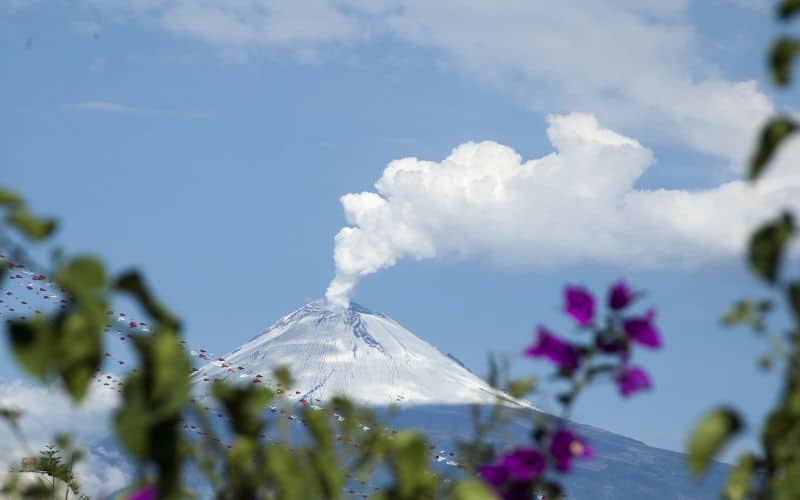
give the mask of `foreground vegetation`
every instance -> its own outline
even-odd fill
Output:
[[[555,366],[555,377],[568,388],[557,396],[563,412],[557,417],[532,419],[531,442],[499,450],[492,444],[491,433],[508,421],[500,404],[487,420],[476,419],[475,440],[463,443],[460,453],[465,472],[446,481],[432,469],[425,436],[408,430],[389,431],[374,414],[343,399],[331,402],[326,411],[302,409],[308,436],[298,443],[264,412],[267,405],[287,406],[278,384],[291,387],[291,376],[285,369],[276,369],[274,387],[213,384],[211,391],[216,406],[224,414],[231,446],[227,448],[191,392],[191,362],[183,346],[181,322],[152,294],[142,276],[134,270],[112,275],[97,257],[68,254],[55,247],[47,264],[34,261],[32,248],[49,242],[57,226],[56,220],[35,215],[20,196],[8,189],[0,190],[0,204],[6,215],[0,234],[4,280],[20,267],[53,281],[67,296],[62,307],[26,318],[17,318],[6,326],[8,345],[22,368],[42,383],[54,383],[76,402],[83,401],[96,373],[103,368],[109,305],[117,294],[132,298],[149,317],[152,332],[131,339],[135,362],[123,379],[121,404],[112,417],[116,437],[138,474],[129,489],[129,498],[181,498],[193,494],[184,474],[188,463],[202,473],[217,499],[341,498],[347,477],[354,476],[376,483],[373,498],[391,499],[456,498],[530,498],[539,493],[551,498],[562,494],[560,480],[576,460],[591,460],[593,447],[569,427],[569,409],[584,390],[597,380],[611,377],[624,398],[651,387],[650,377],[643,367],[632,364],[636,348],[659,348],[662,340],[651,313],[633,313],[638,294],[621,281],[605,293],[607,314],[599,316],[596,298],[582,287],[570,286],[564,290],[565,311],[580,331],[574,339],[558,336],[541,326],[535,343],[524,350],[527,357],[545,359]],[[800,496],[800,281],[789,277],[780,264],[796,230],[793,214],[786,212],[752,232],[748,255],[751,270],[781,297],[780,301],[742,299],[724,317],[725,324],[744,325],[767,337],[766,314],[780,306],[790,311],[793,322],[786,330],[768,336],[781,347],[769,356],[767,364],[782,371],[780,396],[761,427],[761,450],[744,453],[736,462],[722,496],[732,499],[788,499]],[[728,441],[744,427],[743,419],[732,406],[711,409],[692,431],[687,448],[688,468],[701,475]],[[792,116],[776,116],[765,125],[750,164],[749,177],[754,183],[764,174],[776,150],[800,128]],[[63,440],[63,457],[51,449],[30,466],[79,490],[71,471],[80,454]],[[800,40],[787,36],[778,39],[768,53],[774,83],[787,86]],[[525,397],[536,387],[532,378],[502,382],[493,376],[493,381],[515,397]],[[47,492],[13,483],[4,485],[6,495],[37,499]],[[778,5],[778,18],[789,23],[800,11],[800,0],[785,0]],[[15,429],[24,414],[6,407],[0,414]],[[187,420],[204,430],[200,439],[185,430]],[[279,439],[266,439],[271,430],[277,430]],[[366,424],[372,432],[360,432]]]

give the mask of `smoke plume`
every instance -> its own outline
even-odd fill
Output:
[[[350,193],[340,197],[348,225],[335,235],[335,275],[325,295],[333,305],[346,306],[358,282],[364,277],[394,265],[401,259],[420,260],[452,256],[485,258],[498,266],[536,268],[592,263],[639,267],[692,266],[710,259],[741,253],[746,236],[755,223],[773,214],[777,208],[798,203],[800,188],[798,176],[789,174],[767,178],[755,187],[741,181],[730,181],[710,189],[695,190],[637,189],[636,182],[654,162],[653,153],[635,140],[601,127],[592,114],[549,115],[547,134],[554,152],[525,162],[512,148],[490,141],[462,144],[440,163],[408,157],[390,162],[375,185],[375,192]]]

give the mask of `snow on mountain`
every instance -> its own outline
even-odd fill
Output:
[[[370,311],[354,303],[345,309],[328,305],[323,299],[307,304],[279,320],[264,332],[243,345],[200,369],[195,375],[200,381],[217,379],[267,382],[273,368],[282,365],[288,366],[295,381],[290,396],[313,401],[325,401],[336,395],[344,395],[357,402],[368,405],[397,405],[494,403],[498,397],[510,402],[510,397],[494,389],[455,360],[419,338],[390,318]]]

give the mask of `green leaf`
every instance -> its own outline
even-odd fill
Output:
[[[688,444],[687,456],[690,472],[694,475],[702,474],[717,454],[733,435],[737,433],[742,427],[741,419],[734,410],[722,407],[711,411],[704,415],[691,433]]]
[[[484,484],[480,481],[471,478],[460,481],[454,488],[452,494],[452,498],[455,500],[483,500],[497,498],[495,494]]]
[[[316,481],[325,498],[334,498],[339,496],[344,485],[346,477],[334,451],[334,437],[332,428],[324,412],[306,408],[303,413],[303,418],[313,438],[314,442],[306,451],[307,460],[312,467]],[[342,434],[346,441],[351,438],[351,434]]]
[[[54,332],[51,338],[53,344],[50,362],[51,366],[56,367],[63,380],[68,391],[74,399],[79,400],[85,396],[93,374],[101,365],[103,357],[103,332],[105,327],[108,290],[104,265],[97,259],[86,256],[78,256],[64,263],[55,271],[55,279],[58,284],[73,300],[68,308],[53,318],[51,328]]]
[[[180,416],[184,406],[188,402],[190,385],[189,376],[190,362],[173,332],[162,328],[155,331],[152,335],[135,337],[134,341],[140,360],[140,371],[129,374],[123,384],[123,404],[117,414],[118,434],[121,440],[127,441],[129,450],[142,449],[140,443],[148,438],[157,424],[170,421]],[[129,427],[135,430],[125,435],[120,428]]]
[[[800,47],[796,39],[784,36],[777,39],[773,44],[769,53],[769,66],[771,75],[774,83],[779,86],[784,86],[791,82],[792,74],[792,65],[798,50]]]
[[[116,436],[123,448],[135,458],[142,460],[149,456],[150,447],[149,434],[153,424],[151,416],[148,411],[147,391],[143,376],[139,373],[133,373],[124,378],[121,404],[114,414],[113,420]]]
[[[62,288],[66,289],[75,299],[85,305],[94,303],[104,298],[106,283],[106,275],[102,262],[95,258],[87,256],[78,256],[67,262],[56,272],[56,280]]]
[[[150,338],[137,337],[137,344],[143,346],[149,358],[142,361],[149,365],[151,375],[150,382],[150,390],[151,404],[155,406],[152,411],[159,411],[166,415],[172,415],[179,414],[188,400],[188,395],[190,387],[190,380],[189,376],[191,364],[174,331],[161,327],[154,332]]]
[[[749,261],[754,272],[763,279],[771,283],[776,281],[786,245],[794,230],[793,217],[788,213],[784,213],[781,217],[762,226],[753,233],[750,240],[748,252]]]
[[[494,355],[490,353],[488,357],[489,372],[487,377],[487,381],[491,387],[495,388],[499,388],[500,380],[500,369],[498,365],[498,361]]]
[[[25,321],[13,321],[7,329],[12,352],[17,360],[27,372],[41,381],[46,381],[53,375],[53,360],[55,356],[55,334],[50,323],[38,316]]]
[[[527,378],[523,379],[513,380],[508,383],[506,391],[514,398],[519,398],[523,397],[527,395],[534,390],[535,384],[535,378]]]
[[[85,396],[94,373],[100,367],[103,358],[102,353],[101,329],[103,325],[98,322],[98,316],[81,309],[72,311],[61,317],[60,328],[57,340],[58,353],[55,361],[67,390],[74,400],[81,400]]]
[[[790,118],[779,116],[772,119],[763,127],[757,143],[757,147],[751,158],[750,163],[748,176],[750,180],[754,180],[762,173],[780,145],[792,134],[797,131],[798,126],[796,122]]]
[[[81,312],[86,323],[86,327],[94,330],[99,334],[103,330],[106,320],[106,313],[109,290],[103,263],[98,259],[87,256],[78,256],[64,263],[55,273],[55,280],[62,289],[72,297],[74,304],[70,307]]]
[[[330,404],[331,408],[337,413],[343,416],[348,419],[352,416],[355,411],[355,406],[350,400],[345,397],[337,395],[333,397]]]
[[[780,469],[769,476],[769,484],[774,500],[795,500],[800,490],[800,461],[796,460],[781,464]]]
[[[764,371],[769,371],[772,367],[774,360],[774,356],[770,354],[760,356],[757,360],[757,364],[760,369]]]
[[[160,498],[177,498],[181,490],[180,483],[182,457],[185,452],[185,444],[180,433],[182,413],[189,399],[189,377],[190,361],[179,343],[176,333],[161,325],[151,336],[136,336],[134,341],[140,361],[139,371],[132,372],[125,379],[121,403],[114,415],[114,422],[117,438],[129,453],[139,459],[140,465],[153,464],[158,471],[157,482]]]
[[[800,11],[800,0],[783,0],[777,7],[778,18],[785,21],[789,19],[795,15]]]
[[[401,431],[394,436],[390,444],[389,462],[394,475],[394,482],[391,491],[396,499],[410,499],[431,498],[435,487],[435,479],[428,469],[427,442],[423,437],[411,431]]]
[[[333,443],[333,437],[331,427],[327,421],[325,413],[317,410],[306,409],[303,413],[303,417],[309,430],[309,432],[316,442],[316,446],[320,449],[328,449],[332,447]]]
[[[745,300],[739,300],[725,312],[722,318],[722,323],[726,326],[732,326],[738,324],[750,324],[753,314],[752,302]]]
[[[290,453],[287,447],[275,444],[268,446],[265,452],[265,457],[266,471],[269,477],[277,484],[279,491],[277,498],[288,500],[303,500],[309,497],[308,486],[305,475],[297,472],[302,472],[302,468],[298,462]]]
[[[771,300],[751,301],[753,300],[742,299],[733,304],[724,314],[721,319],[723,325],[729,327],[737,325],[747,326],[758,332],[763,332],[766,328],[765,324],[766,314],[772,310],[773,306]]]
[[[7,215],[6,220],[9,224],[24,234],[25,236],[34,241],[40,241],[53,233],[57,225],[55,219],[38,217],[31,214],[28,210],[20,205]]]
[[[23,204],[23,201],[21,197],[11,190],[4,188],[0,188],[0,205],[3,205],[11,207],[15,207]]]
[[[294,382],[291,376],[289,369],[285,366],[277,366],[273,371],[273,375],[277,383],[287,389],[291,387]]]
[[[762,431],[762,441],[766,454],[774,461],[780,461],[783,457],[780,455],[785,451],[783,439],[786,435],[790,433],[794,422],[793,416],[786,412],[779,409],[771,412],[766,419]]]
[[[231,427],[235,433],[253,438],[257,437],[262,430],[264,425],[263,416],[266,406],[273,396],[273,392],[265,388],[248,385],[243,387],[230,385],[215,380],[212,386],[212,393],[216,399],[222,403],[231,419]]]
[[[94,373],[99,367],[102,361],[102,345],[98,325],[91,325],[85,312],[81,310],[71,310],[50,320],[38,315],[26,321],[13,322],[9,328],[9,337],[13,354],[26,371],[42,381],[50,380],[54,375],[60,375],[69,394],[74,400],[79,401],[85,396]]]
[[[788,296],[791,307],[795,317],[795,321],[800,322],[800,283],[795,282],[790,285],[788,289]]]
[[[750,489],[756,464],[756,457],[751,453],[747,453],[739,457],[739,458],[734,468],[730,471],[727,482],[722,492],[722,497],[727,500],[744,500],[749,498]]]
[[[245,474],[251,475],[255,473],[254,466],[255,464],[253,459],[257,446],[256,441],[252,438],[241,436],[237,436],[231,448],[228,453],[228,467],[233,469],[240,473],[245,471]]]
[[[128,271],[118,278],[115,283],[114,287],[118,290],[129,293],[135,297],[153,319],[164,324],[168,327],[176,330],[180,330],[179,322],[163,305],[158,302],[146,286],[140,274],[136,271]]]

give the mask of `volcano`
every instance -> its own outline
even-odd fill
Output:
[[[285,316],[254,338],[224,356],[212,356],[206,349],[190,350],[192,355],[208,363],[201,368],[193,369],[196,394],[202,398],[208,397],[206,382],[216,379],[275,386],[269,379],[274,368],[284,365],[291,369],[296,384],[285,390],[292,404],[287,420],[295,423],[298,436],[305,432],[302,422],[291,412],[299,411],[301,406],[321,404],[339,393],[372,407],[391,429],[410,428],[423,432],[431,442],[432,459],[453,474],[459,474],[457,443],[472,438],[474,409],[484,411],[499,400],[519,410],[520,419],[510,420],[494,443],[498,449],[530,442],[532,414],[537,410],[492,388],[452,357],[443,353],[391,319],[355,304],[345,308],[335,308],[322,301],[314,301]],[[595,451],[594,459],[576,462],[574,471],[557,478],[564,483],[570,500],[641,500],[700,500],[717,498],[730,470],[726,464],[715,464],[700,482],[688,476],[685,457],[681,453],[652,447],[642,442],[594,427],[572,422],[570,427],[589,442]],[[5,296],[1,315],[29,314],[56,298],[54,286],[28,271],[22,271],[33,278],[27,282],[21,273],[13,276],[14,293]],[[110,435],[91,436],[83,443],[92,455],[111,467],[132,472],[132,467]],[[110,333],[121,341],[150,331],[144,324],[120,313]],[[212,498],[211,490],[195,470],[190,475],[199,498]],[[110,374],[96,381],[99,390],[120,391]],[[219,412],[214,422],[225,428]],[[123,359],[113,358],[122,366]]]
[[[322,299],[307,304],[282,318],[256,337],[200,369],[195,376],[200,379],[255,380],[268,382],[273,368],[283,365],[290,369],[294,381],[293,394],[310,401],[327,401],[338,395],[344,395],[356,402],[370,406],[447,404],[493,404],[499,399],[509,404],[526,405],[495,389],[468,370],[452,356],[444,354],[385,315],[373,312],[355,303],[346,308],[330,306]]]
[[[472,412],[477,404],[484,409],[499,401],[520,410],[521,418],[510,423],[504,430],[504,442],[495,443],[500,447],[530,441],[530,412],[538,411],[526,402],[518,401],[488,385],[451,356],[443,353],[390,318],[353,303],[347,308],[334,307],[319,299],[309,303],[280,319],[262,333],[239,347],[200,368],[195,374],[197,382],[221,379],[230,382],[274,384],[269,376],[277,366],[288,366],[295,384],[286,391],[289,399],[302,404],[320,404],[337,395],[344,395],[352,400],[379,409],[390,406],[399,407],[396,411],[384,413],[392,427],[417,429],[437,444],[435,460],[455,465],[458,457],[450,458],[457,442],[472,437]],[[596,499],[635,500],[716,499],[728,472],[728,466],[716,463],[701,482],[688,477],[684,456],[676,452],[650,447],[644,443],[590,426],[572,423],[572,427],[592,444],[596,452],[595,459],[577,462],[575,470],[562,477],[571,500],[592,500]]]

